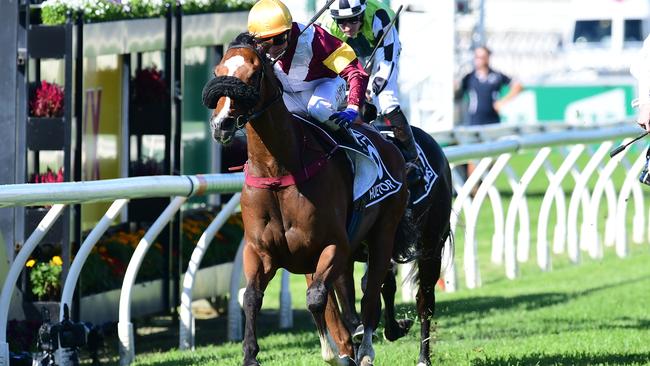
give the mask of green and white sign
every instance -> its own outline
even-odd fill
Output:
[[[634,85],[630,82],[613,85],[526,85],[524,91],[515,99],[503,107],[501,114],[503,122],[516,124],[542,122],[548,122],[591,123],[598,122],[619,121],[630,118],[634,115],[634,111],[631,107],[631,102],[635,95]]]

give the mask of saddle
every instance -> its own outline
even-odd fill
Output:
[[[345,143],[339,140],[335,133],[323,127],[320,123],[310,120],[298,115],[293,115],[306,126],[313,130],[321,142],[325,144],[327,149],[333,146],[336,146],[345,151],[354,177],[353,182],[353,200],[357,206],[361,209],[369,207],[397,192],[401,187],[403,183],[396,180],[386,168],[377,149],[372,142],[364,133],[362,129],[351,128],[352,134],[359,142],[363,149],[360,149],[352,144]]]
[[[349,144],[339,141],[335,133],[323,127],[319,122],[309,120],[295,114],[296,119],[312,130],[326,149],[339,148],[345,151],[354,177],[353,190],[354,209],[347,225],[348,236],[353,237],[363,214],[364,209],[373,205],[399,191],[404,183],[396,180],[387,169],[377,149],[372,142],[364,133],[365,129],[352,128],[351,132],[364,149],[360,149],[354,144]],[[414,225],[418,218],[413,216],[413,208],[427,197],[438,177],[438,173],[434,171],[424,152],[416,142],[416,147],[424,168],[424,176],[420,183],[409,188],[409,207],[400,223],[402,227],[398,232],[402,234],[409,233],[396,242],[393,253],[393,259],[399,263],[407,263],[417,256],[417,229]],[[381,134],[399,148],[403,149],[399,141],[392,136],[392,131],[388,128],[384,129],[372,124]]]

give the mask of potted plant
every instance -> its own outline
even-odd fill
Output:
[[[30,117],[27,122],[27,145],[30,150],[58,150],[63,149],[65,132],[63,116],[64,112],[64,93],[63,88],[56,84],[43,80],[31,94],[29,106],[30,108]]]
[[[26,266],[29,270],[29,283],[33,294],[37,300],[33,302],[39,316],[43,308],[48,309],[51,318],[57,318],[59,313],[59,301],[61,293],[61,275],[63,262],[61,256],[55,255],[49,260],[40,262],[33,258],[27,261]]]
[[[38,225],[50,209],[47,207],[25,207],[25,237],[29,236],[38,226]],[[48,166],[45,173],[35,173],[30,176],[28,183],[58,183],[64,181],[64,173],[63,168],[60,168],[55,172]],[[63,238],[63,232],[64,222],[60,217],[51,227],[48,232],[42,240],[42,243],[49,244],[59,244]]]

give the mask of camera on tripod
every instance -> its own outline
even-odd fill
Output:
[[[43,320],[44,322],[39,329],[38,334],[38,344],[40,349],[44,352],[55,352],[59,347],[66,348],[78,348],[86,345],[89,328],[83,323],[73,323],[69,317],[69,310],[67,304],[64,304],[64,319],[59,323],[51,324],[50,319],[49,312],[44,308]]]
[[[64,303],[64,319],[59,323],[52,324],[50,321],[50,315],[48,309],[43,309],[42,316],[43,322],[38,332],[37,345],[42,354],[38,358],[34,360],[36,365],[47,366],[53,366],[60,362],[67,365],[79,365],[77,353],[78,348],[86,345],[89,328],[83,323],[73,323],[69,317],[69,307]],[[60,355],[56,358],[55,353],[61,347]]]

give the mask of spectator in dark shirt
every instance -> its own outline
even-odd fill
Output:
[[[467,112],[469,125],[480,125],[498,123],[500,122],[499,112],[503,105],[520,93],[523,89],[521,84],[502,73],[491,69],[489,65],[490,50],[486,47],[482,46],[477,48],[474,53],[474,70],[468,74],[464,76],[461,82],[456,89],[456,98],[459,99],[466,93],[469,98],[468,108]],[[500,90],[505,86],[510,86],[509,92],[502,98],[500,98]]]
[[[465,93],[469,98],[466,120],[470,126],[482,125],[500,123],[500,118],[499,113],[503,105],[519,94],[523,88],[521,84],[502,73],[491,69],[489,63],[489,59],[491,52],[487,47],[482,46],[475,49],[474,54],[474,70],[463,77],[462,81],[456,87],[455,95],[457,99],[461,99]],[[474,164],[470,162],[467,165],[467,178],[471,175],[474,169]],[[510,86],[510,90],[504,97],[500,98],[500,91],[505,86]],[[477,187],[473,187],[472,196],[476,193]]]

